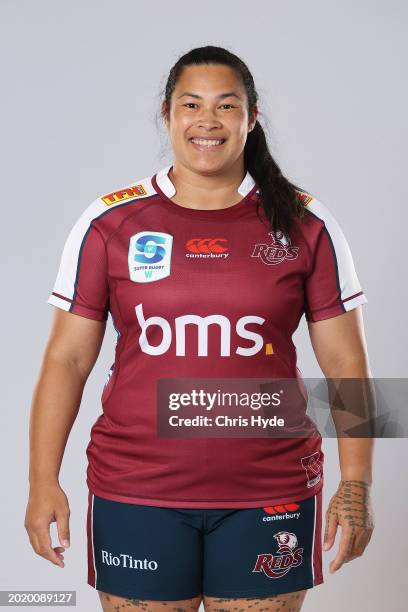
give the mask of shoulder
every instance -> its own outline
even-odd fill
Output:
[[[84,209],[75,223],[72,232],[79,234],[85,235],[92,227],[96,227],[105,237],[117,227],[127,215],[132,213],[148,201],[149,203],[158,195],[152,184],[152,176],[148,176],[134,181],[129,184],[120,186],[113,187],[109,192],[99,195]]]
[[[94,199],[92,203],[86,208],[84,212],[90,219],[95,220],[107,215],[120,208],[127,207],[152,198],[158,194],[152,184],[152,176],[148,176],[134,181],[129,184],[115,187],[110,191],[101,195]]]
[[[302,203],[306,214],[321,225],[325,225],[328,230],[331,228],[340,227],[335,217],[327,205],[317,196],[306,191],[297,189],[298,198]]]
[[[311,252],[325,244],[329,246],[340,258],[340,253],[348,253],[350,249],[348,241],[340,223],[337,219],[337,215],[317,196],[309,192],[297,190],[299,197],[303,204],[305,213],[304,217],[296,220],[303,238],[308,245]]]
[[[306,222],[303,226],[303,236],[313,252],[316,248],[323,253],[331,251],[335,256],[338,262],[348,262],[347,265],[351,265],[351,251],[348,239],[341,225],[337,219],[337,215],[331,211],[327,205],[319,198],[309,193],[301,192],[305,211]]]
[[[140,201],[155,195],[157,193],[152,184],[152,176],[151,176],[140,179],[138,179],[130,184],[114,188],[109,192],[98,197],[97,200],[100,204],[101,213],[108,209],[111,210],[118,206],[129,203],[129,202]]]

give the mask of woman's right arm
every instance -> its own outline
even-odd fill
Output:
[[[29,495],[24,525],[28,533],[31,544],[36,553],[55,564],[64,567],[62,551],[69,545],[69,506],[67,497],[59,484],[59,473],[63,455],[69,434],[78,413],[85,383],[98,357],[106,328],[106,321],[99,321],[74,314],[58,308],[54,308],[54,316],[51,330],[44,354],[39,376],[33,395],[30,418],[30,453],[29,476]],[[60,547],[52,548],[49,525],[56,520]]]

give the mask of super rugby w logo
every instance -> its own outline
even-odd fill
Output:
[[[143,231],[131,236],[129,241],[128,260],[129,273],[131,281],[143,283],[159,280],[170,275],[170,266],[173,236],[167,233],[151,231]]]

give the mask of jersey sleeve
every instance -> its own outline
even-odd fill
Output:
[[[107,278],[107,255],[104,239],[100,231],[95,226],[92,216],[92,204],[80,217],[71,230],[66,240],[63,250],[58,271],[52,292],[46,302],[66,311],[88,318],[100,321],[107,321],[109,309],[109,286]]]
[[[313,212],[322,221],[321,230],[317,240],[313,256],[313,267],[304,284],[305,298],[305,317],[307,322],[314,322],[337,316],[368,302],[367,298],[359,282],[349,244],[338,222],[321,202],[317,202]]]

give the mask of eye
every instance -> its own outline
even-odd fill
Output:
[[[229,106],[230,108],[234,108],[235,107],[231,104],[226,103],[226,104],[221,105],[224,106],[222,107]]]
[[[197,104],[196,103],[192,103],[190,102],[183,105],[184,106],[188,107],[191,106],[189,107],[193,106],[197,106]]]

